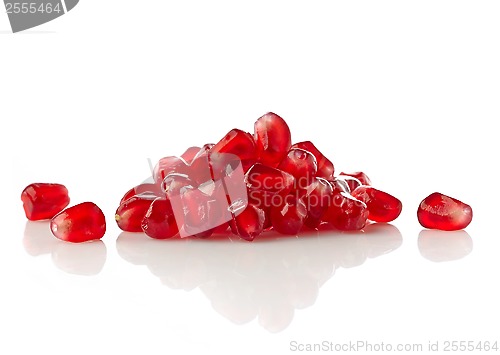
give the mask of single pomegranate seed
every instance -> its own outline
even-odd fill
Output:
[[[361,172],[346,173],[342,172],[339,176],[339,178],[345,178],[347,175],[356,179],[363,185],[367,186],[371,186],[371,181],[367,175],[365,173]],[[355,189],[351,189],[352,192]],[[349,183],[348,179],[347,182]]]
[[[426,228],[450,231],[463,229],[467,227],[472,220],[473,214],[470,206],[454,198],[436,192],[428,196],[420,203],[417,214],[418,219],[421,225]]]
[[[201,148],[199,147],[194,146],[189,148],[181,155],[181,157],[186,163],[190,164],[195,157],[199,152]]]
[[[139,185],[129,190],[122,198],[120,202],[120,204],[134,196],[143,194],[154,195],[158,197],[159,197],[165,194],[165,192],[161,190],[161,185],[149,183],[146,183]]]
[[[298,148],[292,148],[277,168],[288,173],[295,177],[295,189],[305,189],[310,185],[317,173],[317,165],[315,156],[308,151]]]
[[[272,167],[277,167],[286,155],[291,146],[291,135],[289,127],[281,117],[271,112],[269,112],[261,117],[255,122],[254,129],[254,137],[256,144],[258,158],[260,163]]]
[[[232,220],[230,224],[231,229],[234,234],[239,236],[243,239],[248,241],[252,241],[258,236],[262,233],[264,227],[265,219],[265,214],[263,210],[253,205],[248,205],[246,209]]]
[[[234,129],[229,132],[216,144],[212,148],[210,152],[211,154],[211,163],[216,166],[228,160],[228,159],[225,155],[233,155],[237,157],[241,160],[245,172],[256,162],[257,158],[256,146],[252,135],[238,129]],[[232,160],[233,158],[228,158]]]
[[[328,180],[332,180],[334,173],[334,167],[333,163],[329,160],[316,148],[312,142],[308,141],[303,141],[305,142],[300,142],[293,145],[292,144],[292,148],[298,148],[306,150],[312,154],[313,154],[316,159],[317,163],[317,176],[324,178]]]
[[[135,196],[123,202],[118,208],[115,215],[115,219],[117,223],[118,227],[124,231],[131,232],[141,232],[142,230],[141,224],[151,204],[157,197],[153,195],[144,195]]]
[[[343,175],[342,175],[335,178],[331,181],[332,185],[338,186],[340,188],[345,192],[350,193],[356,189],[357,187],[362,186],[362,183],[357,179],[351,176]]]
[[[210,155],[209,150],[204,150],[207,148],[202,148],[197,156],[193,160],[186,175],[193,181],[197,184],[201,184],[210,180],[214,180],[213,171],[210,162]]]
[[[325,220],[338,229],[347,231],[350,230],[360,230],[365,227],[369,213],[366,204],[358,200],[349,194],[341,191],[340,193],[336,193],[332,196],[332,200],[328,209],[325,214]]]
[[[177,225],[170,201],[164,198],[156,198],[150,205],[141,223],[142,230],[151,238],[160,239],[165,239],[173,237],[179,233],[179,229]]]
[[[304,224],[310,228],[316,228],[321,224],[322,220],[324,214],[328,208],[331,201],[331,197],[334,190],[331,184],[325,179],[316,177],[313,182],[309,188],[309,192],[304,199],[307,209],[307,216]]]
[[[188,168],[186,162],[181,158],[173,156],[168,156],[170,157],[165,157],[160,159],[155,167],[153,171],[153,176],[155,183],[160,184],[166,176],[172,173],[187,173]]]
[[[396,219],[400,214],[402,210],[402,204],[400,200],[393,196],[387,193],[368,186],[360,186],[351,193],[353,197],[365,203],[369,211],[368,219],[377,222],[390,222]]]
[[[26,217],[30,220],[39,220],[50,219],[67,207],[70,201],[67,188],[63,185],[59,184],[43,183],[35,183],[29,185],[22,191],[21,198]]]
[[[303,225],[307,215],[307,209],[302,199],[298,198],[293,195],[283,196],[280,204],[271,206],[270,214],[272,223],[273,229],[282,234],[295,235],[299,232]]]
[[[273,204],[273,200],[274,196],[277,196],[279,204],[282,198],[277,194],[285,195],[292,190],[295,180],[293,176],[281,170],[273,168],[257,163],[246,173],[245,180],[248,190],[248,201],[260,208],[265,209]]]
[[[52,218],[50,225],[53,235],[59,239],[70,242],[77,243],[100,239],[105,235],[106,227],[105,216],[98,206],[91,202],[85,202],[66,209]]]

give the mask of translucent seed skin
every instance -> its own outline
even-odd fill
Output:
[[[33,221],[50,219],[67,207],[70,201],[67,188],[63,185],[50,183],[34,183],[29,185],[22,191],[21,198],[26,217]]]
[[[360,186],[352,192],[352,196],[365,203],[367,206],[369,213],[368,219],[375,222],[381,222],[385,223],[393,221],[401,214],[402,208],[402,204],[400,200],[393,196],[387,193],[369,186]]]
[[[68,242],[79,243],[88,241],[101,239],[104,235],[106,230],[106,224],[105,217],[101,209],[95,204],[91,202],[85,202],[71,207],[61,212],[52,218],[50,225],[52,234],[57,238]]]
[[[151,204],[142,221],[141,226],[146,235],[155,239],[166,239],[174,237],[179,233],[179,229],[177,225],[170,201],[168,199],[160,197],[154,200]]]
[[[349,194],[344,192],[336,193],[332,196],[332,201],[325,215],[324,219],[337,229],[345,231],[360,230],[364,228],[367,222],[369,212],[366,204],[358,200]]]
[[[357,172],[347,173],[341,172],[339,176],[340,177],[345,176],[349,176],[355,178],[363,185],[367,186],[371,186],[372,185],[371,180],[364,172],[359,171]],[[350,189],[353,190],[355,189]]]
[[[286,155],[291,147],[291,132],[286,122],[281,117],[274,113],[269,112],[258,119],[254,125],[254,135],[257,151],[258,161],[261,163],[270,167],[277,167]]]
[[[118,208],[115,214],[115,219],[119,228],[124,231],[131,232],[142,232],[142,222],[151,204],[156,197],[157,196],[151,195],[138,195],[140,196],[135,196],[123,202]]]
[[[473,215],[472,207],[456,199],[440,193],[435,192],[424,199],[420,204],[417,213],[418,221],[424,228],[448,231],[460,230],[465,228],[471,223]]]
[[[313,154],[317,162],[317,176],[324,178],[327,180],[332,180],[334,176],[334,171],[335,171],[333,163],[320,152],[312,142],[308,141],[296,143],[292,145],[292,148],[298,148],[303,149]]]

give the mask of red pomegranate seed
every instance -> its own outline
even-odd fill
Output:
[[[313,182],[308,190],[310,191],[304,199],[307,209],[307,216],[305,221],[305,225],[310,228],[317,228],[321,224],[322,220],[324,214],[328,208],[331,201],[331,197],[334,190],[331,184],[325,179],[317,177]]]
[[[186,162],[181,158],[173,156],[168,156],[170,157],[165,157],[160,159],[155,167],[153,172],[153,176],[155,183],[160,184],[166,176],[172,173],[181,173],[186,174],[188,169]]]
[[[199,152],[201,148],[199,147],[194,146],[189,148],[181,155],[181,157],[186,163],[190,164],[194,158]]]
[[[339,187],[346,192],[350,193],[356,189],[357,187],[362,186],[362,183],[357,179],[351,176],[343,175],[339,175],[338,177],[334,178],[334,180],[329,182],[331,182],[334,186],[335,185]]]
[[[278,199],[278,204],[281,200],[281,197],[277,195],[284,195],[291,191],[294,185],[295,181],[293,176],[281,170],[273,168],[257,163],[246,173],[245,180],[248,190],[248,201],[260,208],[265,209],[273,204],[273,199],[275,195]]]
[[[368,186],[360,186],[351,193],[353,197],[365,203],[367,206],[369,213],[368,219],[377,222],[390,222],[396,219],[400,214],[402,210],[402,204],[400,200],[393,196],[387,193]]]
[[[199,153],[193,160],[186,175],[193,181],[197,184],[201,184],[214,179],[213,172],[210,162],[210,154],[208,150],[204,147]]]
[[[134,196],[144,194],[153,195],[159,197],[165,194],[165,192],[161,190],[161,185],[149,183],[145,183],[140,185],[139,185],[129,190],[122,198],[120,202],[120,204]]]
[[[105,216],[98,206],[91,202],[85,202],[66,209],[52,218],[50,225],[51,230],[54,236],[61,240],[70,242],[77,243],[100,239],[105,235],[106,227]]]
[[[333,163],[329,160],[316,148],[312,142],[308,141],[296,143],[291,148],[298,148],[306,150],[312,154],[313,154],[316,159],[317,163],[317,176],[324,178],[328,180],[332,180],[334,173],[334,167]]]
[[[350,230],[360,230],[365,227],[369,213],[366,204],[353,197],[349,194],[344,192],[333,194],[329,207],[324,216],[325,220],[338,229],[347,231]]]
[[[349,176],[354,178],[358,180],[361,184],[367,186],[371,186],[371,181],[367,175],[365,173],[361,172],[346,173],[342,172],[341,174],[340,172],[339,178],[345,178],[345,176]],[[355,189],[351,189],[352,192]],[[349,180],[346,181],[349,183]]]
[[[231,229],[234,234],[239,236],[243,239],[248,241],[252,241],[258,236],[262,233],[264,227],[265,219],[265,214],[263,210],[253,205],[248,205],[246,209],[232,220],[230,224]]]
[[[261,117],[255,122],[254,129],[254,137],[256,144],[258,159],[260,163],[272,167],[277,167],[286,155],[291,146],[291,135],[289,127],[281,117],[271,112],[269,112]]]
[[[281,170],[290,174],[295,177],[295,189],[306,189],[310,185],[317,173],[317,165],[315,156],[308,151],[298,148],[292,148],[282,161],[278,167]]]
[[[222,163],[235,158],[231,157],[224,157],[224,155],[233,155],[239,158],[242,162],[244,171],[246,171],[257,161],[257,155],[255,143],[253,137],[248,133],[237,129],[233,129],[225,135],[218,143],[213,146],[210,152],[211,154],[211,163],[218,166]]]
[[[156,239],[167,239],[177,235],[179,231],[170,201],[164,198],[156,198],[150,205],[141,223],[142,230],[150,237]]]
[[[59,184],[45,183],[34,183],[29,185],[22,191],[21,198],[26,217],[30,220],[39,220],[50,219],[67,207],[70,201],[67,188],[63,185]]]
[[[307,215],[307,209],[302,199],[298,198],[293,195],[283,196],[281,203],[276,205],[271,205],[270,213],[273,229],[282,234],[295,235],[299,232],[303,225]]]
[[[448,231],[458,230],[466,228],[472,220],[473,214],[470,206],[454,198],[436,192],[428,196],[420,203],[417,214],[418,219],[421,225],[426,228],[443,230]]]
[[[139,196],[135,196],[123,202],[118,208],[115,215],[115,219],[117,223],[118,227],[124,231],[131,232],[141,232],[142,230],[141,224],[151,204],[156,197],[157,196],[151,195],[141,195]]]

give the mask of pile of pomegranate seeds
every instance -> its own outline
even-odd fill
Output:
[[[418,220],[423,227],[431,229],[438,229],[448,231],[458,230],[466,228],[472,220],[473,213],[470,206],[458,200],[440,193],[435,192],[428,196],[420,204],[417,213]]]
[[[304,228],[316,228],[323,223],[340,230],[362,230],[369,220],[376,222],[390,222],[398,217],[402,209],[401,201],[389,194],[371,187],[370,179],[362,172],[335,174],[334,165],[312,142],[308,141],[292,144],[291,133],[284,119],[273,113],[267,113],[255,122],[253,135],[238,129],[231,129],[217,144],[205,144],[202,148],[191,147],[179,157],[170,156],[160,159],[153,172],[154,183],[142,184],[128,191],[121,200],[115,216],[118,225],[122,230],[132,232],[144,231],[150,237],[160,239],[192,236],[206,238],[230,227],[231,232],[250,242],[264,232],[272,229],[282,234],[295,235]]]

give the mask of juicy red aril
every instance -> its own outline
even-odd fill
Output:
[[[59,184],[43,183],[35,183],[29,185],[22,191],[21,198],[26,217],[30,220],[39,220],[50,219],[67,207],[70,201],[67,188],[63,185]]]
[[[254,129],[254,137],[256,144],[258,158],[259,162],[271,167],[277,167],[281,160],[285,157],[291,146],[291,135],[289,127],[281,117],[271,112],[269,112],[261,117],[255,122]]]
[[[172,208],[170,201],[164,198],[156,198],[150,205],[141,223],[142,230],[151,238],[160,239],[166,239],[175,236],[179,231]]]
[[[369,212],[368,219],[377,222],[390,222],[396,219],[400,214],[402,210],[402,204],[400,200],[387,193],[368,186],[361,186],[352,191],[352,196],[366,204]]]
[[[230,224],[231,229],[234,234],[240,236],[243,240],[253,241],[255,237],[261,234],[264,228],[265,218],[265,214],[263,210],[253,205],[248,205],[246,209],[232,220]]]
[[[335,178],[331,181],[332,185],[338,186],[340,188],[346,192],[350,193],[350,192],[355,190],[357,187],[362,186],[362,183],[357,179],[351,176],[342,175]]]
[[[190,164],[194,158],[199,152],[201,148],[199,147],[194,146],[189,148],[181,155],[181,157],[186,163]]]
[[[350,230],[360,230],[366,225],[369,212],[365,203],[356,199],[349,194],[344,192],[336,193],[332,196],[332,200],[328,209],[325,214],[325,220],[338,229],[347,231]]]
[[[330,203],[332,194],[334,190],[330,183],[326,179],[320,178],[316,178],[310,186],[309,191],[307,195],[304,199],[306,205],[307,211],[307,216],[304,224],[310,228],[316,228],[321,224],[323,216],[327,209]]]
[[[316,148],[312,142],[308,141],[296,143],[291,148],[298,148],[303,149],[313,154],[316,159],[317,163],[317,176],[329,180],[333,179],[334,171],[334,167],[333,163],[329,160]]]
[[[222,158],[217,155],[233,155],[239,158],[242,162],[244,171],[246,171],[257,161],[257,155],[255,143],[253,137],[248,133],[237,129],[233,129],[224,136],[218,143],[214,145],[210,151],[212,155],[211,160],[217,160]],[[222,157],[223,160],[227,160],[223,157]]]
[[[151,204],[156,197],[152,195],[142,195],[138,196],[135,196],[123,202],[118,208],[115,214],[115,219],[117,223],[118,227],[124,231],[131,232],[141,232],[142,228],[141,224]]]
[[[77,243],[100,239],[105,235],[106,227],[105,216],[98,206],[91,202],[85,202],[66,209],[52,218],[50,225],[51,230],[54,236],[65,241]]]
[[[454,198],[436,192],[428,196],[420,203],[417,214],[418,219],[421,225],[426,228],[444,230],[448,231],[464,229],[469,225],[472,220],[473,214],[470,206]]]
[[[292,148],[282,161],[278,167],[281,170],[290,174],[295,177],[295,189],[303,189],[307,188],[315,177],[317,172],[317,165],[315,156],[308,151],[298,148]]]
[[[128,191],[127,192],[122,198],[120,202],[120,204],[134,196],[144,194],[154,195],[158,197],[164,195],[164,191],[162,191],[161,186],[161,185],[149,183],[144,183],[133,188]]]
[[[343,176],[348,176],[356,178],[361,184],[367,186],[371,186],[371,181],[367,175],[365,173],[361,172],[346,173],[342,172],[339,176],[341,178],[345,177]],[[351,191],[353,190],[355,189],[351,189]]]
[[[172,173],[187,173],[188,168],[186,162],[182,159],[174,156],[165,157],[160,159],[155,167],[153,172],[153,176],[155,183],[160,184],[166,176]]]
[[[307,214],[307,209],[302,199],[298,198],[293,195],[279,196],[283,197],[280,204],[271,206],[270,215],[273,228],[280,233],[290,235],[295,235],[299,232],[303,225]]]

